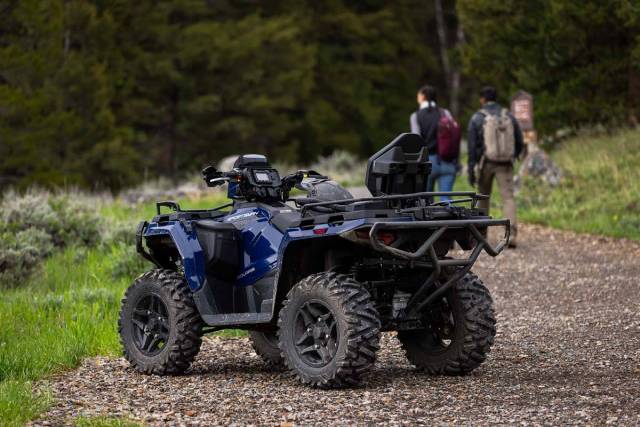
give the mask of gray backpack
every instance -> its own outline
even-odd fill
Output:
[[[510,162],[514,160],[515,144],[515,140],[514,127],[511,118],[509,117],[507,109],[503,108],[499,116],[490,114],[485,111],[480,111],[485,117],[483,132],[485,150],[484,155],[487,160],[498,162]]]

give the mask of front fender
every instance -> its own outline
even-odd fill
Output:
[[[149,224],[144,233],[145,240],[151,239],[155,236],[169,236],[172,240],[176,249],[180,255],[186,281],[192,291],[196,291],[204,284],[205,278],[205,257],[194,230],[179,221],[170,221],[159,224],[155,223]]]

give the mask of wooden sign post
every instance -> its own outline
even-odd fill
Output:
[[[532,95],[520,89],[511,99],[511,112],[516,119],[522,131],[525,144],[535,146],[537,142],[537,134],[534,127],[533,99]]]

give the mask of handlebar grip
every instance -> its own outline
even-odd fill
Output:
[[[214,178],[207,181],[207,185],[211,187],[222,185],[230,180],[230,178],[226,177],[217,177],[219,178]]]

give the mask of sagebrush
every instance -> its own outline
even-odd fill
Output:
[[[9,288],[20,286],[34,272],[44,259],[51,255],[54,251],[73,246],[84,248],[94,247],[99,244],[117,242],[132,243],[133,235],[133,227],[129,222],[106,220],[99,213],[100,207],[111,200],[102,196],[94,196],[75,191],[65,192],[51,192],[43,190],[32,189],[24,193],[10,191],[4,194],[0,202],[0,287]]]

